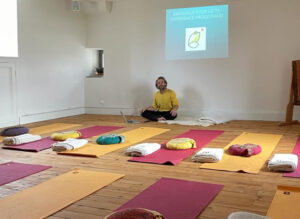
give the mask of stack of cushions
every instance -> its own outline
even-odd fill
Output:
[[[125,142],[125,137],[123,135],[113,134],[108,134],[106,135],[100,136],[96,141],[97,144],[106,145],[112,144],[116,144]]]
[[[24,134],[27,134],[29,131],[30,130],[26,127],[18,126],[16,127],[12,127],[4,129],[1,133],[1,136],[16,136]]]
[[[88,140],[84,139],[76,139],[68,138],[67,140],[60,142],[59,142],[52,144],[52,147],[53,151],[57,151],[58,152],[68,150],[73,150],[77,148],[79,148],[83,146],[88,143]]]
[[[59,141],[64,141],[69,138],[77,139],[78,138],[82,135],[81,134],[79,131],[67,131],[69,132],[64,132],[54,133],[51,135],[51,139]]]
[[[129,209],[125,209],[114,212],[111,214],[105,217],[104,219],[164,219],[164,217],[161,213],[151,210],[140,208],[131,208]]]
[[[194,139],[188,138],[176,138],[171,140],[166,144],[166,146],[167,148],[173,150],[180,150],[187,149],[196,148],[196,143]]]
[[[268,168],[273,171],[278,171],[289,172],[293,171],[297,169],[298,161],[298,156],[295,154],[274,154],[274,155],[270,161],[268,163]]]
[[[221,160],[224,153],[224,152],[223,148],[203,148],[192,157],[192,161],[197,162],[209,163],[218,162]]]
[[[231,155],[235,155],[249,157],[253,155],[259,154],[261,151],[262,150],[260,146],[255,144],[247,143],[248,144],[238,145],[240,144],[233,145],[229,147],[228,151]]]
[[[6,145],[18,145],[32,142],[37,141],[41,139],[41,136],[37,135],[27,134],[23,134],[21,135],[20,135],[12,137],[8,137],[4,138],[3,142],[5,146]]]
[[[139,144],[132,146],[127,149],[126,148],[125,154],[129,156],[139,157],[141,156],[145,156],[150,154],[160,149],[161,147],[161,145],[157,143],[142,143],[140,144]]]

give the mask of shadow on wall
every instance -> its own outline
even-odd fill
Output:
[[[151,106],[152,104],[154,93],[153,89],[149,84],[145,83],[140,83],[138,84],[132,88],[131,93],[131,94],[133,97],[133,106],[138,110],[134,113],[139,116],[141,108]]]
[[[201,96],[199,92],[197,92],[197,90],[192,87],[189,87],[187,86],[183,88],[182,97],[180,98],[177,97],[179,102],[179,112],[178,112],[180,116],[198,118],[202,113],[203,105]],[[178,91],[175,90],[178,96]]]

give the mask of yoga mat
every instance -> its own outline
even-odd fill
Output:
[[[70,155],[80,156],[97,157],[108,153],[137,143],[143,141],[147,139],[163,133],[169,131],[169,129],[156,128],[146,127],[141,127],[127,132],[121,133],[125,138],[125,142],[120,144],[104,145],[99,145],[95,143],[89,143],[86,145],[80,148],[73,150],[59,152],[59,154]]]
[[[195,219],[214,198],[220,191],[223,187],[223,185],[203,183],[176,179],[166,178],[161,178],[161,179],[136,196],[136,197],[126,203],[116,210],[128,208],[144,208],[160,212],[166,219]]]
[[[33,142],[19,145],[15,146],[4,146],[1,148],[18,150],[27,151],[32,151],[37,152],[46,149],[51,148],[51,146],[52,144],[58,142],[53,140],[52,140],[49,136],[38,141]],[[122,128],[123,127],[105,126],[95,126],[86,128],[82,129],[77,130],[82,133],[81,139],[82,138],[86,138],[90,137],[94,135],[97,135],[115,130]]]
[[[147,163],[166,164],[170,164],[175,165],[182,161],[184,158],[189,157],[189,156],[197,151],[205,145],[207,144],[215,138],[222,134],[225,131],[209,130],[190,130],[173,138],[191,138],[195,140],[197,146],[198,147],[194,149],[180,150],[170,150],[166,148],[166,142],[162,144],[161,149],[149,155],[142,157],[134,157],[128,161],[143,162]]]
[[[38,135],[42,135],[44,134],[53,132],[58,131],[75,127],[80,126],[80,124],[76,124],[60,123],[53,123],[55,124],[51,124],[37,127],[34,128],[30,128],[29,133],[31,134]],[[2,142],[5,137],[1,136],[0,137],[0,141]]]
[[[279,185],[276,192],[271,204],[268,210],[267,215],[269,217],[273,219],[299,219],[300,217],[299,205],[300,201],[300,189],[299,187],[295,187],[283,186]]]
[[[224,154],[222,160],[216,163],[206,163],[200,166],[200,168],[214,169],[216,170],[237,171],[241,171],[249,173],[258,173],[269,157],[282,136],[282,135],[265,134],[255,133],[250,133],[244,132],[227,145],[224,149]],[[230,155],[227,150],[231,145],[238,144],[244,144],[247,143],[251,143],[259,145],[262,147],[262,151],[258,154],[250,157],[246,157]]]
[[[284,177],[289,177],[300,178],[300,165],[298,165],[296,170],[294,172],[286,173],[283,174]],[[293,151],[293,154],[295,154],[299,157],[297,158],[300,159],[300,136],[299,136]],[[300,163],[300,160],[297,162]]]
[[[0,206],[1,218],[16,218],[20,219],[37,218],[44,218],[83,198],[106,186],[124,176],[123,174],[119,174],[82,170],[77,169],[51,179],[38,185],[24,190],[0,199]]]
[[[52,167],[50,166],[36,165],[32,164],[28,164],[13,162],[10,162],[6,163],[0,164],[0,186],[17,180],[36,173],[43,171]]]

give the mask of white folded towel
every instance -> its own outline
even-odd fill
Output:
[[[41,139],[41,136],[37,135],[27,134],[24,134],[20,135],[12,137],[5,137],[3,141],[3,144],[6,145],[18,145],[32,142],[37,141]]]
[[[221,148],[203,148],[192,157],[192,161],[197,162],[204,162],[202,163],[209,162],[207,163],[217,162],[221,160],[224,153],[224,150]]]
[[[125,154],[129,156],[139,157],[141,156],[145,156],[150,154],[160,149],[161,147],[161,145],[157,143],[142,143],[130,147],[126,149]]]
[[[293,171],[297,169],[298,161],[298,156],[295,154],[274,154],[274,155],[271,160],[269,160],[268,164],[268,168],[273,171],[284,171],[289,172]]]
[[[84,139],[78,139],[68,138],[67,140],[60,142],[59,142],[52,144],[52,147],[53,151],[59,151],[57,152],[68,150],[73,150],[77,148],[79,148],[88,143],[88,140]]]

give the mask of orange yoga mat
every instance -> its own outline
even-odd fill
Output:
[[[214,169],[216,170],[237,171],[241,171],[249,173],[258,173],[267,160],[270,156],[273,150],[278,143],[282,135],[267,134],[257,133],[250,133],[244,132],[236,138],[224,148],[224,154],[222,160],[216,163],[206,163],[200,166],[200,168]],[[250,157],[246,157],[231,155],[227,152],[228,148],[232,145],[237,144],[245,144],[247,143],[251,143],[255,144],[260,145],[262,149],[261,153]]]
[[[0,200],[0,217],[7,219],[17,219],[40,218],[44,218],[87,196],[96,191],[106,186],[124,176],[123,174],[118,174],[76,169],[72,171],[56,177],[38,185],[1,199]]]
[[[299,219],[300,217],[299,205],[300,201],[300,189],[299,187],[295,187],[283,186],[279,185],[276,192],[271,204],[268,210],[267,215],[269,217],[273,219]]]
[[[122,148],[127,147],[155,136],[163,133],[169,131],[169,129],[156,128],[148,127],[141,127],[127,132],[121,133],[125,138],[125,142],[120,144],[105,145],[101,145],[94,143],[89,143],[86,145],[80,148],[73,150],[59,152],[59,154],[79,156],[98,157],[100,156]]]

